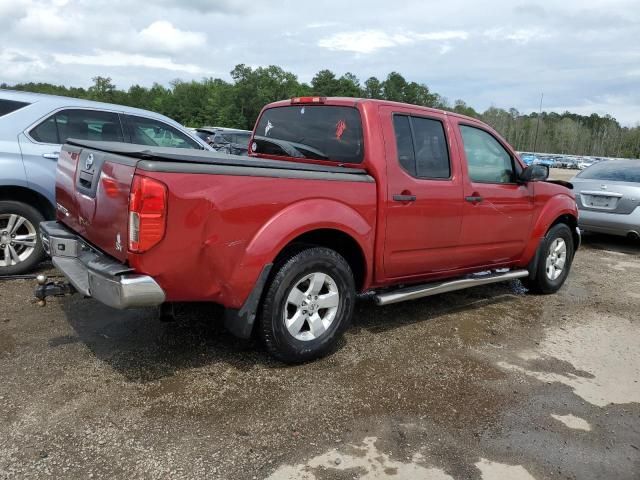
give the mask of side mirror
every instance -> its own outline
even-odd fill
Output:
[[[519,179],[523,182],[529,182],[542,181],[546,180],[549,176],[549,167],[545,165],[537,164],[533,164],[526,167],[522,172]]]

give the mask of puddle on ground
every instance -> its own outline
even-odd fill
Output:
[[[527,470],[521,466],[517,465],[514,466],[490,461],[483,458],[479,462],[474,465],[481,471],[482,480],[537,480],[532,476],[531,476]]]
[[[378,450],[376,444],[377,437],[366,437],[360,445],[349,445],[344,449],[354,452],[351,454],[341,453],[336,448],[315,457],[303,464],[281,466],[266,480],[315,480],[326,477],[322,474],[333,472],[335,473],[348,471],[355,478],[363,480],[455,480],[441,469],[425,465],[423,456],[419,452],[413,455],[410,462],[405,463],[393,460],[385,453]],[[482,480],[536,480],[522,466],[502,464],[482,458],[475,465],[481,473]]]
[[[317,480],[316,473],[329,470],[338,471],[352,471],[359,478],[363,480],[392,479],[441,480],[454,480],[440,469],[425,466],[418,464],[422,457],[418,454],[414,455],[412,462],[404,463],[392,460],[388,455],[378,450],[375,444],[377,437],[366,437],[362,445],[350,447],[355,451],[353,455],[341,453],[334,449],[311,459],[306,463],[293,466],[288,465],[280,466],[267,480]]]
[[[578,430],[591,431],[591,425],[585,420],[579,417],[577,417],[571,414],[565,415],[561,415],[551,414],[551,417],[559,421],[565,425],[569,428]]]
[[[559,382],[569,386],[584,400],[597,406],[605,406],[611,403],[621,403],[640,402],[640,331],[638,324],[617,316],[592,313],[586,316],[583,323],[550,329],[537,349],[520,353],[519,357],[525,361],[525,367],[507,362],[498,362],[499,366],[505,369],[521,372],[546,382]],[[536,370],[532,365],[541,360],[549,360],[554,358],[571,364],[576,371],[589,372],[589,376],[578,376],[573,373],[553,373]]]

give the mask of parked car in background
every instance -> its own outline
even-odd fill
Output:
[[[582,230],[640,239],[640,160],[610,160],[599,162],[585,169],[572,179],[580,212],[579,225]]]
[[[248,146],[252,132],[246,130],[217,127],[202,127],[197,129],[197,133],[200,138],[206,141],[214,150],[235,155],[248,155]]]
[[[215,127],[201,127],[192,129],[194,134],[204,142],[210,145],[210,139],[214,134],[217,128]]]
[[[583,170],[593,165],[595,163],[591,161],[582,160],[577,163],[578,169]]]
[[[149,111],[122,106],[65,97],[6,90],[0,90],[0,236],[0,275],[23,273],[38,263],[43,256],[43,248],[37,232],[37,226],[42,220],[54,218],[56,206],[54,190],[55,186],[56,164],[62,144],[69,138],[133,143],[157,147],[169,147],[205,150],[211,148],[170,118]]]
[[[45,242],[55,264],[71,284],[49,283],[41,276],[36,295],[43,303],[48,295],[77,291],[118,309],[185,301],[213,302],[225,307],[225,324],[235,334],[247,339],[255,329],[273,355],[288,363],[315,359],[330,350],[350,323],[357,293],[372,290],[376,303],[384,305],[474,286],[521,278],[533,292],[554,293],[564,284],[580,240],[574,195],[566,182],[547,181],[548,168],[541,165],[524,166],[514,151],[493,129],[476,119],[425,107],[367,99],[302,97],[266,105],[256,123],[249,158],[206,152],[187,155],[174,149],[135,149],[108,142],[71,141],[64,145],[58,167],[57,187],[58,221],[41,224]],[[95,188],[105,171],[115,184],[111,192]]]

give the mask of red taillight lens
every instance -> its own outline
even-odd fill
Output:
[[[129,250],[136,253],[140,253],[148,250],[161,241],[164,235],[166,225],[167,197],[167,187],[162,183],[148,177],[134,175],[129,201]]]
[[[322,104],[326,101],[326,97],[314,96],[308,96],[306,97],[295,97],[291,99],[291,103],[294,104]]]

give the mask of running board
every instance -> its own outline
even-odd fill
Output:
[[[474,274],[453,280],[440,282],[436,282],[404,288],[375,295],[375,300],[378,305],[386,305],[420,298],[424,297],[468,288],[483,285],[517,279],[525,277],[529,275],[528,270],[515,270],[504,272],[496,272],[484,274]]]

